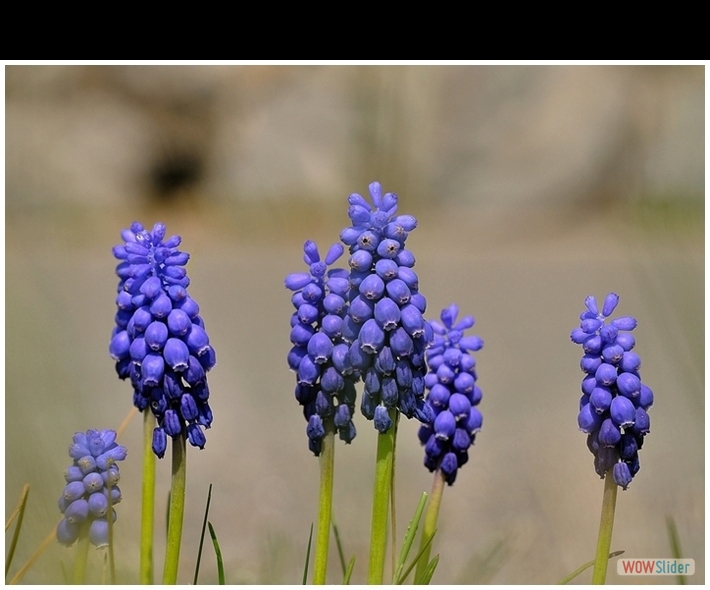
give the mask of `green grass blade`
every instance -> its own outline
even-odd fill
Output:
[[[439,555],[437,554],[429,563],[418,581],[415,581],[415,584],[422,585],[427,585],[429,584],[438,564],[439,560]]]
[[[209,510],[211,501],[212,485],[210,482],[208,493],[202,527],[195,568],[193,581],[193,585],[197,585],[199,571],[205,535],[207,526]]]
[[[17,507],[16,507],[6,524],[5,530],[7,531],[13,520],[17,517],[17,524],[14,531],[6,561],[6,570],[5,575],[7,575],[11,565],[19,538],[30,487],[29,484],[25,484],[21,492]]]
[[[16,508],[13,511],[6,523],[5,528],[6,533],[13,521],[24,509],[24,505],[27,500],[27,496],[29,492],[29,484],[25,484],[25,485],[21,491]]]
[[[64,581],[64,585],[70,585],[70,578],[66,567],[63,561],[60,561],[60,567],[62,572],[62,576]]]
[[[18,583],[32,566],[47,549],[50,546],[56,544],[56,525],[55,525],[39,546],[28,559],[19,569],[8,583],[8,585],[14,585]]]
[[[353,556],[348,564],[344,574],[343,585],[349,585],[354,566],[356,557],[354,556]]]
[[[208,522],[209,533],[212,540],[216,556],[217,561],[217,565],[219,585],[225,585],[225,576],[222,555],[221,551],[213,526],[211,522]]]
[[[473,554],[462,567],[458,574],[454,584],[482,585],[488,584],[494,575],[502,568],[510,553],[509,545],[510,543],[510,535],[507,536],[492,543],[478,553]]]
[[[393,578],[393,584],[400,584],[404,581],[400,579],[412,546],[416,536],[427,499],[428,495],[425,491],[421,497],[413,517],[410,521],[408,528],[403,541]]]
[[[424,546],[432,536],[437,527],[438,516],[442,500],[445,487],[445,476],[441,469],[437,469],[434,474],[431,491],[427,504],[426,510],[423,521],[422,532],[420,536],[420,548]],[[420,557],[416,567],[414,578],[416,579],[422,576],[423,573],[430,561],[431,545]]]
[[[308,543],[307,548],[307,553],[304,567],[304,571],[303,575],[302,584],[305,585],[307,584],[308,572],[310,556],[312,542],[313,532],[313,524],[312,522],[310,530]]]
[[[674,559],[678,560],[682,559],[682,552],[680,544],[680,541],[676,525],[674,520],[671,516],[667,516],[666,521],[669,540],[671,548],[671,552]],[[679,585],[686,585],[686,578],[682,575],[677,575],[676,578]]]
[[[342,571],[344,576],[346,575],[347,567],[345,561],[343,549],[338,527],[333,516],[331,514],[331,521],[337,549]]]
[[[411,571],[417,565],[424,554],[428,552],[430,548],[437,531],[435,528],[430,537],[422,544],[419,551],[415,557],[403,572],[396,584],[403,584]],[[421,577],[423,578],[426,571],[426,569],[422,571],[420,576],[415,576],[414,584],[420,584],[417,580]],[[437,558],[437,564],[438,562],[438,556]],[[428,563],[427,567],[429,567]]]
[[[576,577],[594,565],[596,560],[591,560],[583,565],[561,580],[557,585],[563,585],[567,584]],[[626,552],[623,550],[612,552],[609,555],[609,559],[619,556]]]

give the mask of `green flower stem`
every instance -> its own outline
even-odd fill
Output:
[[[186,471],[186,440],[184,432],[179,436],[172,439],[172,477],[168,521],[168,528],[165,563],[164,567],[163,584],[168,585],[175,585],[177,581],[183,521],[185,497]]]
[[[326,583],[327,565],[331,522],[334,468],[334,426],[331,420],[327,420],[325,424],[326,433],[323,439],[320,457],[320,490],[318,522],[314,561],[313,585],[322,585]]]
[[[421,556],[417,563],[415,575],[415,580],[419,579],[426,569],[428,564],[431,551],[431,543],[425,548],[427,542],[433,535],[437,528],[438,516],[444,489],[445,479],[443,474],[439,468],[435,473],[426,513],[424,520],[424,525],[420,541],[420,551],[423,549]]]
[[[393,425],[386,433],[378,435],[375,482],[373,501],[371,534],[368,579],[368,584],[383,585],[387,543],[387,526],[393,462],[396,433],[394,426],[397,419],[396,409],[389,409],[389,415]]]
[[[599,532],[596,555],[592,579],[592,584],[599,585],[605,584],[614,520],[617,491],[618,487],[613,478],[611,468],[606,474]]]
[[[397,541],[396,518],[396,492],[395,488],[396,470],[396,449],[397,431],[399,423],[399,413],[397,412],[397,419],[393,424],[394,433],[392,467],[392,474],[390,478],[391,483],[390,494],[390,505],[391,511],[390,515],[391,531],[391,566],[393,574],[396,570],[397,556]]]
[[[152,449],[153,430],[155,426],[155,420],[151,411],[147,409],[144,412],[143,445],[143,476],[141,522],[140,553],[140,564],[139,568],[140,584],[149,585],[153,584],[153,538],[155,495],[155,455]]]
[[[89,526],[88,522],[84,522],[81,526],[77,544],[77,553],[75,559],[72,582],[75,585],[83,585],[85,581],[87,565],[89,545]]]
[[[108,541],[107,556],[109,569],[110,583],[112,585],[116,585],[116,580],[114,546],[114,530],[113,519],[111,516],[113,511],[111,495],[113,490],[109,481],[107,484],[108,508],[107,514],[108,512],[109,517],[107,521],[108,525]]]

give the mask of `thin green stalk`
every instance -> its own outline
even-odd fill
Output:
[[[143,444],[143,472],[142,495],[141,525],[139,577],[142,585],[153,585],[153,539],[155,496],[155,455],[152,448],[153,431],[156,423],[152,413],[146,409],[144,413]]]
[[[445,479],[443,474],[439,468],[435,472],[430,496],[424,519],[424,524],[420,541],[420,548],[421,556],[417,563],[415,574],[415,580],[419,579],[424,573],[429,563],[429,559],[431,551],[431,544],[430,540],[437,529],[438,516],[444,489]]]
[[[107,512],[108,516],[107,522],[108,524],[108,541],[107,556],[109,571],[110,582],[112,585],[116,585],[116,575],[115,568],[114,549],[113,511],[112,498],[112,487],[110,481],[107,484],[108,508]]]
[[[83,585],[85,582],[89,545],[88,523],[84,522],[81,526],[77,544],[77,553],[75,559],[72,583],[75,585]]]
[[[325,423],[326,432],[322,444],[320,458],[320,478],[319,509],[316,542],[314,558],[313,585],[322,585],[326,583],[328,555],[331,522],[334,468],[334,427],[330,420]]]
[[[399,420],[399,413],[397,413],[397,419],[393,425],[394,433],[392,468],[390,496],[390,502],[391,512],[390,516],[391,530],[391,565],[392,573],[396,571],[397,540],[396,517],[396,492],[395,488],[396,460],[396,450],[397,432]]]
[[[396,433],[394,426],[397,418],[396,410],[390,408],[389,415],[393,425],[386,433],[378,435],[375,481],[373,501],[371,535],[368,577],[368,584],[383,585],[387,543],[387,526],[393,462]]]
[[[109,570],[108,557],[108,552],[103,553],[103,567],[102,572],[101,585],[106,585],[110,584],[108,570]]]
[[[592,578],[592,584],[597,585],[601,585],[605,584],[612,535],[616,501],[618,487],[613,478],[611,468],[606,474],[598,540],[594,568]]]
[[[184,432],[172,440],[172,476],[169,509],[167,543],[163,579],[163,584],[174,585],[177,581],[183,521],[185,497],[186,471],[186,439]]]

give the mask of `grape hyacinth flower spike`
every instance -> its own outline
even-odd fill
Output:
[[[636,341],[630,333],[637,325],[637,320],[629,316],[617,318],[605,323],[618,304],[619,298],[614,292],[606,296],[601,312],[594,297],[590,295],[585,301],[586,309],[580,316],[581,324],[571,332],[571,340],[583,347],[584,353],[580,365],[585,375],[581,384],[582,395],[579,403],[578,426],[587,436],[587,445],[594,458],[595,469],[602,479],[610,469],[615,483],[625,490],[640,469],[638,454],[650,429],[648,410],[653,402],[653,392],[646,384],[642,383],[640,373],[641,358],[633,351]]]
[[[405,245],[408,235],[417,225],[417,220],[411,215],[396,215],[398,198],[394,193],[382,193],[381,184],[374,182],[369,185],[372,205],[358,193],[350,194],[348,214],[353,224],[340,233],[341,241],[349,247],[350,284],[349,309],[342,328],[343,339],[350,344],[350,363],[362,376],[365,386],[361,402],[361,411],[380,433],[386,433],[393,425],[390,410],[397,410],[409,418],[414,417],[423,422],[430,422],[433,417],[424,403],[425,351],[433,336],[432,328],[422,315],[426,309],[426,299],[419,292],[419,280],[413,269],[415,258]]]
[[[296,310],[291,317],[290,339],[293,345],[287,357],[289,366],[296,374],[297,385],[295,391],[296,398],[303,407],[310,449],[317,457],[320,453],[322,441],[326,431],[326,422],[331,423],[341,439],[349,444],[357,434],[352,420],[355,400],[355,383],[360,373],[352,368],[349,358],[349,346],[343,339],[342,330],[348,307],[347,296],[349,287],[347,270],[341,269],[328,269],[344,252],[341,244],[332,245],[322,262],[316,243],[309,240],[304,243],[304,260],[310,272],[289,274],[285,280],[285,286],[294,292],[291,301]]]
[[[116,443],[116,432],[112,430],[89,430],[85,433],[77,432],[73,438],[73,443],[69,448],[69,455],[74,461],[64,472],[66,484],[58,503],[60,511],[64,516],[56,528],[56,538],[62,545],[71,546],[83,533],[88,534],[89,541],[96,547],[103,547],[109,545],[109,518],[114,522],[116,518],[116,512],[112,507],[109,515],[109,505],[113,506],[121,501],[121,492],[117,485],[120,478],[117,462],[125,459],[127,455],[126,448]]]
[[[637,325],[637,320],[631,316],[618,317],[606,323],[619,303],[619,295],[609,292],[600,311],[594,296],[588,296],[585,301],[586,310],[580,315],[580,327],[571,331],[571,340],[583,347],[584,354],[579,365],[585,374],[581,386],[582,394],[579,404],[578,423],[580,430],[587,434],[587,446],[594,456],[594,466],[597,473],[605,481],[595,562],[592,577],[592,584],[604,584],[608,565],[618,486],[626,489],[639,470],[638,452],[651,428],[647,411],[653,403],[653,392],[640,380],[640,357],[633,350],[636,341],[630,333]]]
[[[133,402],[140,411],[150,408],[159,423],[153,434],[153,451],[160,459],[164,456],[168,437],[186,436],[192,445],[201,448],[206,444],[203,428],[209,428],[212,422],[206,373],[215,366],[216,359],[196,303],[186,291],[190,282],[184,267],[190,255],[177,249],[182,239],[178,236],[166,237],[166,226],[158,222],[149,232],[137,221],[121,233],[124,243],[113,248],[113,254],[120,261],[115,270],[119,278],[116,301],[118,309],[109,349],[120,378],[129,378],[134,389]]]
[[[428,423],[434,418],[424,401],[425,351],[433,337],[432,327],[423,317],[427,301],[419,291],[419,279],[413,268],[416,260],[406,244],[409,233],[417,227],[417,219],[409,215],[397,215],[398,197],[393,193],[383,193],[379,182],[368,185],[372,203],[356,192],[350,195],[348,215],[353,225],[341,231],[340,240],[349,248],[350,285],[348,314],[343,323],[342,334],[345,341],[350,344],[349,362],[364,380],[364,391],[360,401],[361,413],[374,424],[378,436],[368,578],[368,584],[382,584],[386,553],[389,492],[392,486],[396,427],[400,414]]]
[[[342,330],[348,307],[347,296],[349,288],[348,273],[343,269],[327,269],[343,254],[344,248],[338,243],[332,245],[322,261],[316,243],[309,240],[304,243],[304,260],[310,272],[289,274],[285,280],[285,287],[294,292],[291,298],[295,311],[292,315],[290,339],[293,345],[287,357],[288,365],[296,374],[295,397],[302,406],[307,425],[308,447],[315,455],[319,456],[320,480],[318,522],[314,555],[313,584],[326,584],[326,579],[331,521],[334,471],[334,436],[336,432],[348,444],[355,438],[356,430],[352,419],[356,394],[354,384],[360,373],[349,362],[349,346],[343,339]]]
[[[206,374],[216,363],[215,352],[211,345],[197,304],[188,293],[189,279],[184,267],[190,255],[177,249],[181,242],[180,236],[166,237],[166,225],[157,222],[149,232],[139,222],[135,222],[121,233],[124,243],[114,247],[113,254],[120,261],[115,270],[119,278],[116,301],[118,309],[109,349],[120,378],[129,378],[134,389],[133,403],[144,415],[143,504],[141,524],[140,575],[143,584],[152,584],[152,547],[155,476],[155,456],[162,458],[166,452],[168,436],[172,438],[172,468],[168,534],[163,579],[163,584],[175,584],[177,579],[184,507],[186,468],[186,440],[194,447],[204,448],[206,441],[203,428],[210,428],[213,418],[208,401],[209,395]]]
[[[431,552],[431,540],[437,528],[438,514],[444,488],[444,482],[450,486],[454,483],[458,471],[468,460],[468,450],[482,426],[482,415],[477,407],[482,398],[482,392],[477,384],[476,361],[472,354],[482,349],[484,341],[476,335],[465,336],[464,332],[475,324],[473,316],[466,316],[457,321],[459,307],[453,303],[441,312],[441,322],[431,321],[434,334],[432,345],[426,352],[429,371],[424,379],[428,393],[426,400],[427,407],[435,417],[432,423],[420,425],[418,436],[425,451],[424,465],[435,475],[427,509],[420,543],[422,555],[417,564],[415,580],[419,580],[425,573]]]
[[[432,473],[440,468],[448,485],[453,485],[458,469],[468,461],[468,449],[474,442],[476,434],[482,427],[482,416],[477,407],[482,398],[482,392],[476,384],[477,376],[475,369],[476,363],[471,353],[479,351],[483,346],[483,341],[477,336],[463,336],[464,331],[474,325],[474,317],[466,316],[456,323],[458,308],[454,303],[441,312],[441,322],[431,321],[435,335],[432,345],[426,353],[429,370],[425,378],[425,384],[428,391],[426,402],[435,418],[432,424],[423,424],[419,430],[419,440],[425,447],[425,465]]]

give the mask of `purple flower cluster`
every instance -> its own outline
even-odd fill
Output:
[[[342,337],[351,344],[349,358],[353,368],[360,372],[365,384],[361,405],[362,414],[373,423],[380,433],[387,432],[392,425],[388,410],[396,408],[409,418],[415,416],[424,423],[432,419],[424,400],[425,351],[433,336],[432,328],[423,316],[427,301],[419,292],[418,277],[412,269],[415,263],[414,255],[404,247],[407,236],[417,225],[416,219],[408,215],[396,215],[398,197],[392,193],[383,194],[379,182],[373,182],[368,186],[374,207],[359,194],[350,194],[348,214],[353,224],[340,233],[341,241],[349,247],[350,285],[349,310],[342,327]]]
[[[149,407],[158,420],[153,439],[153,450],[158,457],[163,457],[167,446],[167,436],[176,437],[186,434],[191,445],[204,448],[205,438],[202,428],[209,428],[213,418],[208,402],[209,394],[205,373],[215,365],[216,359],[196,303],[186,291],[190,281],[184,267],[190,255],[177,249],[181,241],[179,235],[166,238],[165,224],[157,223],[149,232],[137,221],[120,233],[125,243],[113,248],[113,254],[120,262],[115,270],[119,278],[116,301],[118,307],[109,350],[116,363],[117,374],[123,379],[129,378],[134,388],[133,404],[142,411]]]
[[[580,365],[585,375],[581,384],[582,393],[578,418],[579,429],[588,435],[587,446],[595,457],[594,463],[596,472],[603,478],[611,468],[614,481],[625,490],[639,470],[638,452],[642,447],[645,435],[650,432],[650,421],[647,411],[653,403],[653,391],[641,381],[639,370],[641,362],[639,357],[633,350],[636,341],[630,333],[637,325],[637,320],[629,316],[612,319],[608,325],[605,321],[617,307],[619,296],[614,293],[608,293],[600,313],[594,296],[590,296],[585,300],[586,310],[580,316],[581,324],[571,332],[571,339],[574,343],[582,345],[584,352]]]
[[[65,469],[64,477],[67,483],[58,502],[60,511],[65,516],[57,526],[56,535],[59,542],[67,546],[71,545],[78,539],[81,527],[87,525],[90,542],[97,547],[108,546],[108,525],[109,493],[111,506],[121,501],[121,491],[116,485],[120,479],[119,469],[115,462],[125,460],[127,453],[126,448],[115,442],[117,434],[112,430],[89,430],[85,433],[77,432],[73,438],[73,443],[69,448],[69,454],[74,463]],[[114,523],[116,517],[116,512],[112,508],[110,517]]]
[[[483,418],[477,407],[482,398],[482,392],[476,384],[475,358],[470,354],[483,348],[483,341],[477,336],[463,336],[464,331],[474,325],[474,317],[466,316],[456,323],[458,308],[454,303],[441,312],[442,323],[431,321],[435,334],[432,346],[426,351],[429,371],[424,380],[428,393],[426,403],[435,417],[433,424],[423,424],[419,430],[419,439],[425,447],[424,465],[432,472],[440,468],[449,486],[454,483],[458,469],[468,461],[468,448],[473,444],[476,434],[481,428]]]
[[[296,309],[291,318],[291,329],[290,338],[293,346],[288,355],[289,366],[297,374],[296,399],[304,407],[310,449],[316,456],[320,454],[322,442],[327,427],[332,423],[340,438],[347,443],[351,442],[357,433],[352,419],[356,394],[354,384],[359,375],[350,363],[349,354],[350,346],[343,341],[342,332],[348,306],[347,300],[349,288],[348,273],[343,269],[326,269],[344,253],[341,244],[333,244],[322,262],[316,245],[312,240],[304,243],[304,260],[309,268],[309,273],[296,273],[288,275],[285,280],[285,286],[294,292],[292,302]]]

